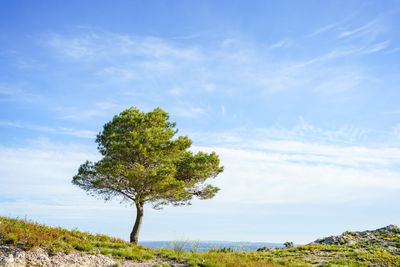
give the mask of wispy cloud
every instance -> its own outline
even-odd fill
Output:
[[[361,50],[360,53],[361,54],[369,54],[378,52],[387,48],[390,44],[390,40],[387,40],[385,41],[373,44],[369,47],[367,47]]]
[[[293,55],[290,61],[278,58],[270,61],[274,49],[288,45],[291,39],[287,37],[267,48],[255,46],[243,40],[230,38],[222,40],[219,48],[211,51],[197,44],[189,43],[183,45],[170,40],[148,36],[147,37],[113,33],[90,29],[84,30],[80,33],[73,36],[53,35],[44,43],[52,48],[55,53],[70,60],[97,63],[92,65],[100,83],[119,86],[147,81],[152,87],[161,87],[159,80],[163,79],[163,85],[172,88],[183,88],[182,84],[193,90],[201,90],[211,92],[217,87],[231,88],[224,90],[220,90],[219,93],[234,91],[234,87],[229,85],[234,76],[234,85],[243,88],[253,88],[259,92],[277,93],[290,90],[309,90],[322,93],[326,90],[330,93],[342,93],[362,85],[365,76],[360,68],[356,66],[343,67],[339,60],[353,56],[365,56],[372,53],[376,53],[388,48],[390,44],[390,40],[377,41],[382,27],[380,20],[376,19],[361,27],[339,33],[339,39],[360,38],[374,32],[374,38],[365,43],[361,42],[339,44],[332,47],[329,52],[317,54],[311,53],[307,56],[299,58]],[[357,82],[351,82],[342,69],[353,68],[353,73],[357,73]],[[318,29],[314,34],[325,32],[336,28],[343,22],[337,22]],[[301,40],[293,40],[297,45],[301,45]],[[164,93],[172,93],[163,88]],[[338,89],[343,84],[345,89]],[[66,115],[66,119],[74,115]]]
[[[106,115],[112,112],[117,112],[121,110],[121,105],[116,104],[112,102],[96,102],[91,104],[91,107],[85,108],[65,107],[67,106],[61,107],[56,107],[55,110],[58,113],[63,114],[57,117],[57,118],[62,120],[83,121]]]
[[[211,146],[219,146],[242,149],[249,149],[256,150],[259,148],[268,149],[269,142],[275,140],[277,145],[269,148],[272,150],[279,150],[279,146],[285,147],[284,150],[289,149],[292,144],[298,150],[299,144],[305,143],[325,145],[329,144],[333,146],[344,147],[354,147],[360,144],[371,145],[371,141],[374,140],[372,143],[376,145],[377,140],[371,137],[378,135],[382,135],[383,144],[379,143],[379,147],[384,147],[387,141],[393,139],[392,132],[377,131],[369,128],[360,128],[350,125],[346,125],[340,128],[332,129],[318,127],[307,122],[300,116],[299,121],[293,128],[288,128],[277,125],[266,128],[251,128],[253,129],[241,128],[231,129],[226,132],[208,132],[204,133],[188,132],[189,136],[193,136],[196,141],[202,144],[208,144]],[[338,154],[342,152],[338,150]],[[287,144],[287,146],[282,145]]]
[[[375,38],[377,34],[381,31],[381,24],[379,19],[375,19],[359,27],[354,29],[350,29],[346,31],[341,32],[338,36],[338,38],[351,38],[349,39],[368,37],[368,39],[373,38]]]
[[[220,197],[220,201],[235,203],[236,201],[250,203],[311,203],[317,201],[321,203],[330,203],[357,202],[361,203],[366,199],[378,198],[388,190],[400,190],[400,173],[391,171],[384,167],[375,168],[381,163],[385,160],[376,156],[369,159],[367,155],[375,152],[367,149],[359,151],[359,148],[348,148],[347,151],[357,155],[364,159],[363,164],[366,168],[361,168],[355,163],[347,163],[343,166],[337,163],[344,163],[346,159],[337,158],[337,155],[324,151],[325,147],[318,149],[316,154],[305,154],[295,155],[302,152],[301,148],[307,147],[307,144],[301,144],[298,149],[292,148],[286,151],[272,152],[248,149],[244,150],[216,147],[208,148],[208,152],[214,150],[220,155],[225,167],[225,172],[217,184],[224,189]],[[388,151],[387,156],[398,162],[395,158],[399,151]],[[201,146],[200,150],[206,150],[207,148]],[[278,142],[275,147],[283,144]],[[273,141],[268,145],[273,145]]]
[[[173,58],[185,60],[201,60],[195,47],[188,48],[184,47],[178,48],[168,42],[164,39],[153,37],[143,37],[128,35],[105,32],[100,32],[87,31],[78,36],[65,36],[54,34],[45,42],[45,45],[52,47],[62,56],[76,60],[91,60],[106,59],[115,56],[124,56],[141,55],[150,58]]]
[[[289,44],[289,40],[288,38],[284,38],[284,39],[278,42],[271,45],[270,47],[271,49],[285,47],[283,46],[288,46]]]
[[[170,94],[176,96],[178,96],[182,94],[182,90],[179,88],[175,87],[171,89],[167,92]]]
[[[98,155],[88,152],[92,150],[85,146],[71,145],[59,145],[51,143],[47,141],[37,141],[32,147],[20,148],[8,148],[0,145],[1,156],[0,165],[1,181],[3,185],[0,190],[2,196],[14,199],[54,199],[57,204],[57,198],[61,197],[65,200],[77,194],[71,191],[72,186],[63,187],[59,185],[69,185],[72,178],[80,164],[87,160],[93,160],[98,158]],[[47,187],[50,190],[42,190]]]
[[[170,109],[170,113],[175,116],[182,117],[190,118],[194,118],[198,116],[206,114],[206,109],[198,107],[188,106],[175,106]]]
[[[400,137],[400,123],[398,124],[394,127],[393,126],[393,131],[394,135],[398,137],[399,139]]]
[[[386,114],[392,115],[395,114],[400,114],[400,109],[395,109],[397,110],[385,111],[381,113]]]
[[[90,139],[94,138],[97,133],[93,131],[85,130],[77,130],[72,128],[60,127],[53,127],[37,125],[30,124],[17,122],[5,121],[0,121],[0,127],[12,127],[16,128],[27,129],[41,132],[52,133],[56,134],[69,135],[82,138],[90,138]]]
[[[336,73],[336,69],[332,71],[332,76],[328,78],[328,77],[323,81],[321,81],[318,85],[313,88],[316,92],[321,92],[327,94],[335,94],[352,90],[353,88],[357,88],[366,78],[360,73],[356,71],[348,70]]]
[[[390,54],[400,52],[400,47],[396,47],[398,48],[394,48],[391,50],[386,52],[386,54]]]
[[[122,67],[106,67],[98,72],[99,77],[107,77],[107,79],[111,79],[115,82],[124,82],[129,81],[137,77],[137,74],[134,68],[130,68],[129,66],[126,66]]]
[[[208,83],[204,85],[205,91],[209,92],[209,93],[214,91],[216,87],[216,85],[212,83]]]
[[[326,32],[330,31],[334,29],[342,23],[343,21],[335,23],[334,23],[324,26],[320,28],[319,28],[312,33],[308,35],[304,36],[307,37],[313,37],[317,35],[322,34]]]
[[[225,167],[225,172],[216,184],[223,188],[219,201],[233,203],[237,201],[245,203],[312,203],[316,201],[320,203],[361,203],[367,199],[378,199],[391,190],[400,190],[400,173],[397,167],[400,162],[400,149],[389,146],[372,147],[367,145],[359,145],[358,139],[362,139],[367,131],[358,129],[326,130],[316,128],[311,125],[301,125],[291,130],[278,129],[267,129],[255,131],[244,130],[239,133],[232,132],[211,135],[202,134],[210,139],[217,140],[215,146],[203,146],[194,148],[201,151],[216,151]]]
[[[194,33],[196,34],[191,34],[179,36],[172,37],[171,39],[178,40],[182,40],[195,39],[201,37],[201,33]]]
[[[376,148],[365,145],[352,144],[353,136],[361,138],[363,130],[353,129],[330,131],[303,124],[293,130],[281,129],[279,134],[273,129],[260,129],[256,131],[244,128],[241,132],[217,133],[211,135],[207,133],[192,134],[196,140],[199,135],[213,141],[210,145],[192,147],[196,151],[217,151],[225,168],[224,173],[213,182],[223,189],[216,199],[217,202],[240,203],[311,203],[317,201],[321,203],[341,203],[345,202],[360,203],[366,199],[378,198],[390,190],[400,190],[400,171],[396,167],[400,162],[400,149],[387,146]],[[0,171],[3,185],[0,190],[1,195],[9,198],[24,199],[31,197],[39,197],[34,188],[50,187],[45,191],[40,191],[40,197],[46,199],[57,199],[60,189],[50,191],[51,185],[68,183],[80,164],[86,160],[97,160],[99,156],[93,147],[74,145],[65,146],[41,141],[31,147],[23,148],[14,148],[0,147]],[[292,135],[304,136],[306,130],[316,137],[292,139]],[[69,194],[76,194],[72,187],[68,187]],[[335,140],[329,136],[343,136]],[[24,188],[19,188],[16,184],[24,184]],[[336,140],[348,140],[339,142]],[[26,194],[27,189],[30,193]]]
[[[25,87],[25,85],[13,84],[1,84],[0,82],[0,101],[30,103],[36,104],[40,103],[43,99],[41,96],[30,92],[28,90],[20,89]]]
[[[359,204],[380,199],[391,191],[400,192],[400,171],[396,167],[400,162],[400,149],[387,146],[372,147],[356,143],[369,131],[350,127],[334,130],[322,129],[307,123],[300,119],[300,124],[292,129],[274,127],[265,129],[244,129],[237,131],[206,133],[198,132],[189,136],[206,138],[208,145],[192,147],[194,151],[217,152],[225,170],[213,183],[222,189],[213,201],[211,206],[217,206],[216,210],[210,211],[208,205],[203,212],[207,214],[224,210],[226,206],[244,205],[246,207],[257,205],[305,205],[315,203],[319,205]],[[79,189],[73,186],[70,182],[78,167],[86,160],[96,161],[100,157],[93,146],[83,146],[79,144],[62,145],[41,140],[29,147],[21,148],[11,148],[0,146],[0,194],[11,201],[0,203],[1,214],[13,215],[27,214],[35,218],[46,216],[53,219],[71,220],[76,224],[86,222],[91,216],[99,217],[108,214],[122,214],[127,209],[113,203],[106,205],[87,196]],[[194,211],[174,210],[173,215],[188,214]]]

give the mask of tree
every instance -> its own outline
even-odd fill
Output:
[[[142,223],[144,203],[151,203],[154,209],[158,209],[165,205],[170,204],[176,206],[190,204],[194,196],[201,199],[213,198],[220,189],[205,182],[209,178],[214,178],[223,171],[217,155],[213,152],[209,154],[201,152],[194,153],[189,150],[192,142],[187,136],[174,137],[178,131],[175,127],[175,123],[169,122],[169,115],[159,108],[147,113],[142,112],[132,107],[115,116],[112,120],[104,125],[103,131],[98,134],[96,140],[99,152],[104,156],[97,162],[87,162],[80,166],[77,175],[73,177],[72,183],[85,190],[88,194],[109,200],[115,197],[122,197],[122,201],[127,201],[136,206],[137,212],[136,220],[130,236],[130,242],[137,244],[139,232]]]

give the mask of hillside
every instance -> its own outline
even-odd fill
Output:
[[[167,266],[171,265],[176,266],[186,265],[172,259],[169,259],[155,253],[151,249],[131,244],[120,239],[98,234],[95,235],[74,230],[70,231],[60,228],[54,228],[23,220],[0,217],[0,266],[96,266]]]
[[[328,237],[319,239],[307,245],[283,249],[265,247],[256,252],[233,252],[228,249],[214,250],[207,253],[195,253],[195,246],[192,253],[185,253],[177,246],[172,246],[170,250],[165,249],[155,250],[131,244],[119,239],[97,234],[84,233],[76,230],[70,231],[60,228],[54,228],[23,220],[0,217],[0,266],[363,266],[400,266],[400,230],[397,226],[392,225],[372,231],[354,232],[346,232],[341,235]]]
[[[357,245],[360,247],[366,247],[375,246],[386,249],[395,253],[400,254],[400,228],[395,225],[390,225],[385,227],[374,230],[370,230],[359,232],[351,232],[347,231],[341,235],[329,237],[318,239],[310,244],[343,245]]]

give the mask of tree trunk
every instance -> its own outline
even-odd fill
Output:
[[[130,235],[130,243],[138,244],[138,238],[141,225],[143,216],[143,203],[136,203],[137,214],[136,219],[134,226]]]

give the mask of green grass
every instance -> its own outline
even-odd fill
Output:
[[[10,244],[14,245],[19,244],[26,250],[31,250],[38,247],[45,248],[54,253],[63,252],[67,254],[76,251],[94,254],[102,254],[111,256],[115,258],[126,259],[133,259],[139,261],[146,261],[154,257],[154,251],[148,248],[128,243],[120,239],[114,238],[99,234],[95,235],[74,230],[70,231],[60,228],[56,228],[50,227],[26,220],[0,217],[0,244]]]
[[[160,266],[170,266],[172,261],[185,263],[191,266],[213,267],[248,266],[270,267],[275,266],[353,266],[400,266],[400,256],[386,247],[367,243],[359,243],[345,246],[316,244],[283,249],[277,249],[265,252],[234,252],[228,248],[217,250],[213,250],[207,253],[195,253],[198,242],[194,244],[196,246],[193,252],[186,253],[179,247],[168,249],[155,250],[128,243],[120,239],[98,234],[91,234],[74,230],[70,231],[60,228],[54,228],[25,220],[0,217],[0,244],[7,245],[17,245],[26,250],[30,250],[40,247],[55,253],[62,252],[66,253],[77,252],[91,254],[101,254],[118,259],[124,259],[138,261],[147,261],[153,259],[158,259],[163,262]],[[383,232],[382,237],[387,239],[390,244],[399,244],[399,235],[386,236]]]

